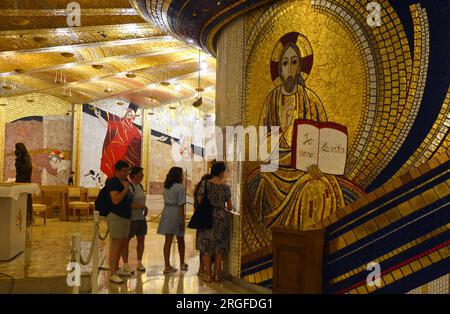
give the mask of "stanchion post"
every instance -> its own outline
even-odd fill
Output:
[[[99,213],[98,211],[94,211],[94,220],[93,218],[94,226],[94,232],[95,234],[94,241],[92,244],[93,248],[92,264],[91,283],[92,291],[90,291],[94,294],[98,293],[98,274],[99,262],[98,258],[99,250]]]
[[[81,244],[81,234],[79,233],[74,233],[72,236],[72,250],[75,254],[75,261],[77,264],[78,265],[82,265],[80,264]],[[75,285],[73,287],[73,294],[79,294],[79,286]]]

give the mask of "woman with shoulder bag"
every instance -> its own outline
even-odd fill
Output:
[[[211,228],[198,228],[197,240],[196,242],[201,254],[204,266],[204,275],[200,275],[204,281],[209,282],[213,280],[217,282],[221,282],[221,276],[222,262],[224,255],[228,253],[229,249],[229,224],[227,212],[232,210],[231,193],[229,186],[223,183],[226,167],[224,162],[218,162],[212,166],[211,171],[212,178],[208,180],[202,181],[201,185],[198,192],[197,200],[200,210],[207,211],[202,206],[202,202],[206,200],[212,212],[211,219]],[[215,262],[214,277],[212,273],[211,256],[215,256]]]

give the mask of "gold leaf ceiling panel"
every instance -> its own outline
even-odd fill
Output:
[[[179,101],[195,101],[198,96],[202,96],[205,102],[200,109],[213,112],[215,97],[215,60],[203,53],[199,65],[199,51],[164,33],[158,28],[144,21],[127,0],[77,0],[81,8],[81,27],[71,27],[67,25],[67,0],[49,0],[21,1],[5,0],[0,3],[0,91],[0,97],[13,97],[33,93],[37,95],[48,94],[72,103],[87,103],[109,98],[123,98],[139,105],[152,107]],[[205,90],[199,95],[197,90],[199,70],[201,75],[201,87]],[[39,104],[39,98],[34,103]],[[67,53],[65,57],[60,53]]]

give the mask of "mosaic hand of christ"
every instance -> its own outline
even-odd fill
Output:
[[[298,119],[294,123],[294,132],[292,140],[292,145],[293,151],[291,156],[292,160],[292,168],[317,174],[317,170],[326,174],[337,175],[343,175],[346,163],[347,141],[348,136],[346,127],[333,122],[315,122],[310,120]]]

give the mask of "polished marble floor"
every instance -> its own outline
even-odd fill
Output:
[[[109,271],[99,271],[99,293],[219,293],[259,293],[270,292],[260,288],[227,280],[220,283],[205,283],[197,277],[199,259],[198,253],[195,249],[195,232],[187,229],[186,236],[186,261],[189,265],[189,270],[185,272],[178,272],[168,275],[162,273],[164,265],[162,250],[164,237],[156,235],[157,219],[149,223],[149,229],[143,261],[148,270],[144,273],[137,273],[128,278],[124,284],[118,285],[109,283]],[[27,278],[51,278],[60,277],[64,278],[67,274],[66,268],[70,258],[71,243],[72,233],[81,233],[83,256],[88,254],[93,229],[93,223],[84,221],[78,222],[61,222],[56,219],[48,219],[45,227],[39,217],[31,230],[31,238],[27,243],[27,247],[25,251],[9,262],[0,262],[0,273],[6,274],[16,279]],[[130,265],[134,268],[137,262],[136,249],[136,242],[134,238],[130,244]],[[100,245],[100,261],[107,267],[108,240]],[[176,243],[172,247],[172,266],[179,268],[179,263]],[[104,233],[107,225],[101,221],[101,232]],[[90,272],[92,267],[83,267],[83,271]]]

